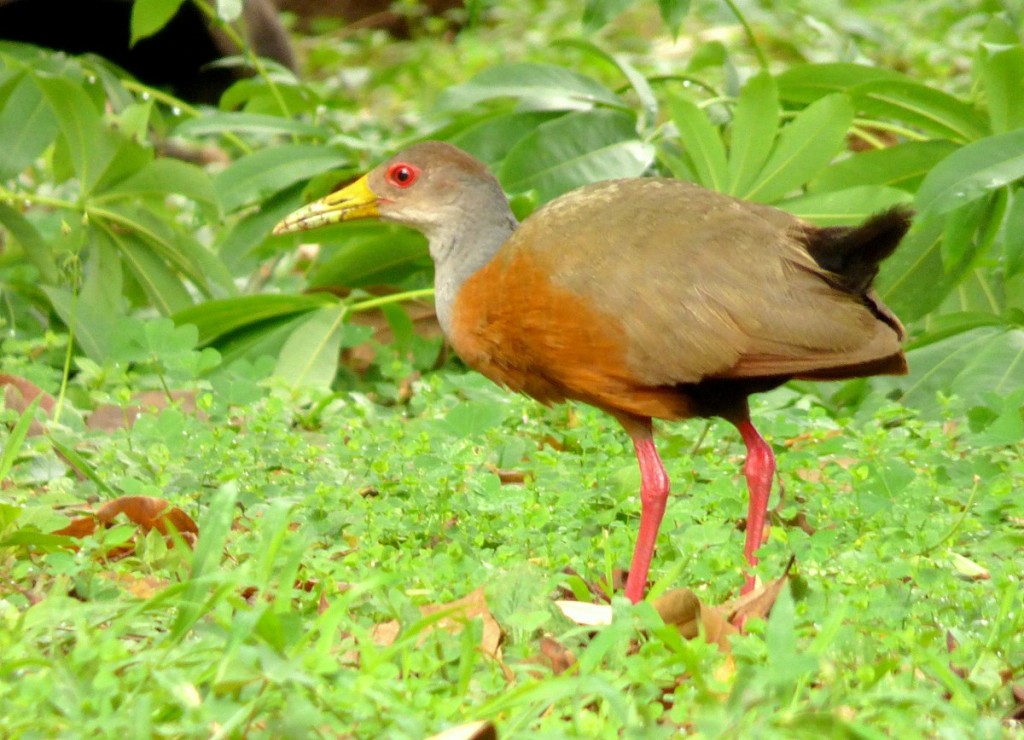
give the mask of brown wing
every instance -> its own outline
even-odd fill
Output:
[[[581,297],[621,329],[627,345],[627,363],[635,378],[649,385],[692,383],[711,377],[740,378],[767,376],[841,377],[840,368],[866,367],[901,353],[899,335],[858,297],[835,288],[799,240],[805,226],[798,219],[775,209],[739,201],[675,180],[647,179],[600,183],[585,190],[585,197],[562,198],[543,209],[543,218],[527,219],[507,245],[510,252],[527,251],[539,262],[556,288],[564,288]]]

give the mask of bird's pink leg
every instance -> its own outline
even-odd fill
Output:
[[[762,543],[770,493],[776,467],[773,452],[770,446],[759,434],[748,418],[736,423],[747,449],[747,456],[744,469],[749,491],[749,500],[744,553],[747,562],[753,567],[758,561],[756,553]],[[754,577],[751,572],[747,577],[741,593],[746,594],[754,590],[755,582]]]
[[[634,603],[640,602],[643,598],[656,539],[665,510],[670,486],[669,479],[656,449],[650,419],[626,425],[633,442],[641,474],[641,499],[642,509],[640,526],[624,594]]]

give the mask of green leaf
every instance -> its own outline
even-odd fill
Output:
[[[944,218],[926,218],[919,216],[915,223],[894,254],[883,263],[875,287],[882,299],[903,320],[907,322],[920,318],[941,304],[950,291],[960,282],[970,269],[973,254],[965,254],[961,264],[955,269],[947,270],[941,255],[941,244],[944,228]]]
[[[654,92],[646,77],[622,55],[609,53],[589,40],[575,38],[555,42],[561,46],[570,46],[581,50],[617,68],[630,84],[640,103],[643,114],[641,118],[641,126],[645,128],[654,125],[658,115],[658,103]]]
[[[725,148],[718,129],[709,120],[705,112],[693,103],[681,97],[670,94],[668,100],[673,122],[678,130],[681,145],[692,163],[699,183],[709,188],[720,192],[726,189],[728,180]]]
[[[3,145],[0,149],[0,181],[9,179],[19,174],[35,161],[53,141],[59,130],[58,122],[33,78],[27,75],[22,77],[0,108],[0,141]]]
[[[341,303],[316,310],[295,328],[285,343],[275,366],[274,374],[284,378],[293,388],[329,388],[336,377],[341,346],[342,330],[349,308]]]
[[[466,83],[446,90],[440,97],[439,107],[446,110],[465,109],[484,101],[499,98],[514,98],[519,100],[521,109],[542,110],[588,110],[597,105],[609,106],[625,110],[629,108],[620,97],[594,79],[558,66],[532,63],[512,63],[489,68]]]
[[[558,111],[516,111],[486,117],[463,129],[449,139],[450,143],[466,151],[494,169],[498,166],[516,144],[542,124],[560,115]]]
[[[249,326],[261,324],[276,319],[289,318],[322,308],[336,306],[339,300],[329,293],[315,293],[306,295],[271,294],[239,296],[232,298],[210,300],[178,312],[171,317],[176,324],[194,324],[198,330],[198,341],[200,346],[206,346],[227,335]]]
[[[90,202],[99,203],[110,200],[155,197],[163,198],[169,195],[179,195],[211,207],[219,213],[219,201],[209,176],[199,167],[179,160],[164,158],[150,161],[141,168],[112,187],[93,197]]]
[[[295,183],[326,171],[344,166],[348,159],[334,150],[322,146],[302,145],[285,145],[256,151],[239,159],[215,177],[214,184],[226,212],[230,212],[276,193]]]
[[[84,192],[89,192],[113,159],[123,139],[107,128],[103,122],[101,112],[96,108],[92,99],[78,86],[63,78],[53,78],[37,76],[35,80],[58,122],[67,157],[74,173],[80,181]]]
[[[997,133],[1001,133],[1024,127],[1024,94],[1022,94],[1022,80],[1024,80],[1024,49],[1018,44],[1008,47],[997,44],[983,43],[979,49],[978,62],[987,105],[993,130]]]
[[[31,424],[35,417],[35,413],[42,399],[44,394],[40,393],[32,401],[19,417],[17,422],[4,443],[2,455],[0,455],[0,484],[6,479],[26,438]]]
[[[59,273],[50,246],[36,228],[26,219],[22,215],[6,204],[0,202],[0,222],[20,244],[26,255],[39,272],[42,282],[55,285],[59,279]]]
[[[969,142],[983,137],[989,133],[987,124],[983,116],[972,106],[938,89],[908,80],[877,80],[854,87],[849,91],[858,110],[863,114],[871,118],[897,120],[919,128],[939,138],[946,138],[959,142]]]
[[[985,405],[985,397],[991,393],[1004,395],[1020,387],[1020,378],[1024,372],[1024,330],[983,327],[968,331],[908,352],[911,375],[901,378],[886,378],[875,381],[881,389],[899,392],[899,401],[920,410],[927,415],[937,415],[941,408],[936,398],[938,393],[955,393],[969,405]]]
[[[753,183],[740,197],[763,202],[771,202],[786,195],[807,182],[829,163],[844,144],[846,134],[852,121],[854,112],[848,97],[836,94],[820,99],[798,114],[792,122],[783,128],[775,148],[765,165]]]
[[[335,287],[342,286],[350,288],[402,282],[409,273],[429,268],[430,262],[424,238],[415,232],[390,225],[373,223],[363,225],[350,224],[353,228],[324,229],[318,237],[322,244],[320,257],[307,276],[308,286],[313,287]],[[333,241],[340,242],[336,249],[328,246]]]
[[[599,30],[624,11],[630,5],[632,0],[585,0],[582,21],[584,28],[587,32],[592,33]]]
[[[62,289],[45,285],[40,287],[48,297],[53,308],[64,324],[73,330],[75,341],[90,359],[102,364],[107,355],[110,341],[115,332],[116,318],[103,305],[95,305]]]
[[[1005,273],[1008,278],[1024,271],[1024,238],[1020,238],[1024,231],[1024,191],[1018,189],[1012,192],[1010,201],[1005,219],[1003,234],[1003,264]]]
[[[728,166],[728,193],[734,195],[747,191],[768,158],[777,133],[780,110],[777,89],[774,78],[767,71],[760,71],[747,81],[740,94],[730,130],[730,146]]]
[[[653,148],[637,139],[634,117],[611,109],[572,113],[543,124],[516,145],[505,160],[498,177],[510,192],[536,189],[542,202],[587,183],[618,177],[633,177],[641,175],[653,160]]]
[[[994,135],[968,145],[953,153],[943,160],[928,174],[917,193],[916,206],[921,213],[942,214],[985,196],[992,190],[1006,185],[1024,177],[1024,128],[1007,133]]]
[[[678,36],[679,29],[683,21],[689,13],[690,7],[690,0],[658,0],[659,11],[663,21],[674,38]]]
[[[777,76],[776,81],[781,99],[797,103],[811,103],[833,93],[846,91],[856,86],[879,80],[911,80],[907,76],[888,69],[848,63],[827,63],[795,66]]]
[[[916,192],[922,179],[944,158],[959,148],[951,142],[940,140],[917,142],[906,142],[895,146],[858,153],[833,163],[826,168],[808,184],[808,191],[815,193],[839,190],[855,186],[870,185],[879,185]]]
[[[114,233],[111,236],[117,246],[125,265],[129,268],[131,274],[143,289],[150,302],[162,315],[167,316],[192,306],[194,302],[188,290],[174,271],[150,249],[146,243],[132,234],[121,235]]]
[[[875,214],[899,204],[912,203],[913,197],[905,191],[881,186],[858,186],[846,189],[805,195],[775,204],[780,208],[820,226],[835,226],[856,224]]]
[[[156,33],[162,29],[177,13],[184,0],[135,0],[133,5],[130,24],[131,32],[130,46],[134,46],[140,40]]]
[[[194,137],[212,135],[222,135],[226,133],[240,133],[269,136],[298,136],[311,139],[324,140],[330,137],[331,132],[323,127],[279,116],[232,112],[211,112],[186,120],[173,129],[173,136]]]

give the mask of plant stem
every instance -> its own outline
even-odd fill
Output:
[[[763,51],[757,42],[752,30],[746,19],[732,0],[724,0],[725,3],[735,16],[743,28],[750,44],[758,60],[760,67],[764,70],[768,70],[768,63]]]
[[[356,312],[365,311],[385,305],[432,296],[434,292],[433,288],[426,288],[422,289],[412,290],[386,296],[378,297],[360,302],[356,303],[349,307],[349,312]]]

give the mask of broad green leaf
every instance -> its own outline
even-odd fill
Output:
[[[663,21],[674,38],[678,36],[679,29],[683,21],[689,13],[690,5],[690,0],[658,0],[659,10]]]
[[[597,45],[585,39],[573,38],[556,42],[556,44],[577,48],[617,68],[630,84],[640,103],[643,114],[641,118],[641,127],[645,128],[654,124],[658,116],[658,103],[654,92],[646,77],[622,55],[609,53]]]
[[[133,47],[137,41],[159,32],[177,13],[184,0],[135,0],[132,9],[130,26],[131,30],[131,38],[130,43]]]
[[[542,110],[587,110],[599,105],[627,109],[625,102],[617,95],[594,79],[559,66],[533,63],[512,63],[489,68],[466,83],[446,90],[440,97],[439,105],[442,109],[451,110],[469,108],[483,101],[504,97],[518,99],[523,109]]]
[[[152,197],[165,197],[169,195],[179,195],[209,206],[217,211],[219,205],[218,198],[209,176],[200,167],[175,159],[163,158],[152,160],[131,175],[91,199],[94,203],[117,199],[128,199]]]
[[[114,201],[104,206],[90,209],[91,217],[108,220],[117,227],[131,230],[174,267],[179,270],[207,295],[219,297],[237,292],[233,277],[219,258],[200,244],[189,234],[162,220],[140,205],[124,201]]]
[[[592,33],[599,30],[624,11],[631,4],[632,0],[585,0],[582,18],[583,27],[587,32]]]
[[[1001,133],[1024,127],[1024,64],[1024,48],[1018,44],[1007,47],[1002,45],[983,43],[979,49],[978,64],[985,93],[985,97],[993,130],[997,133]]]
[[[792,67],[776,77],[779,95],[782,100],[798,103],[811,103],[833,93],[847,91],[856,86],[879,80],[911,80],[907,76],[888,69],[848,63],[827,63],[823,64],[809,64]]]
[[[936,308],[969,271],[973,255],[967,254],[958,269],[947,270],[941,257],[941,243],[944,227],[944,218],[925,218],[919,215],[916,222],[893,255],[883,262],[875,287],[885,303],[889,305],[900,318],[908,322],[919,318]]]
[[[926,317],[929,335],[933,330],[931,320],[950,313],[963,315],[968,314],[974,316],[986,315],[1002,321],[1006,306],[1006,282],[1001,272],[987,267],[981,262],[979,266],[971,269],[946,297],[942,304],[932,313]]]
[[[741,197],[762,202],[772,202],[788,194],[811,179],[830,162],[842,147],[854,113],[850,100],[844,95],[837,94],[823,98],[812,104],[796,116],[792,122],[783,128],[775,148],[765,165],[749,188],[741,193]]]
[[[362,229],[347,229],[340,227],[318,236],[322,244],[319,259],[307,276],[308,286],[313,287],[345,287],[350,288],[401,282],[412,272],[419,272],[430,265],[425,241],[422,236],[408,229],[381,224],[368,224]],[[328,246],[332,241],[340,245],[335,248]]]
[[[826,168],[808,184],[808,191],[814,193],[826,192],[864,185],[879,185],[902,189],[912,193],[916,191],[922,179],[944,158],[959,148],[951,142],[940,140],[917,142],[906,142],[895,146],[858,153],[833,163]]]
[[[916,206],[921,213],[928,211],[934,214],[942,214],[985,196],[992,190],[1006,185],[1024,177],[1024,128],[1014,131],[989,137],[965,146],[944,159],[928,174],[917,193]]]
[[[49,299],[53,308],[64,324],[73,330],[75,342],[90,359],[102,364],[107,354],[110,341],[116,330],[117,317],[101,304],[97,305],[80,296],[75,296],[64,289],[48,286],[40,286]]]
[[[325,140],[331,135],[328,129],[308,123],[279,116],[230,112],[214,112],[205,114],[184,121],[174,129],[173,134],[177,136],[190,137],[213,135],[221,135],[225,133],[241,133],[270,136],[299,136],[312,139]]]
[[[919,128],[938,138],[946,138],[963,143],[981,138],[989,133],[987,124],[983,116],[972,106],[936,88],[906,80],[877,80],[853,87],[849,92],[859,112],[871,118],[897,120]]]
[[[730,146],[728,164],[728,193],[734,195],[745,192],[754,180],[770,154],[778,128],[780,110],[775,79],[767,71],[760,71],[748,80],[740,93],[730,131]]]
[[[653,147],[637,139],[634,117],[617,111],[597,110],[572,113],[543,124],[516,145],[505,160],[498,176],[507,190],[512,192],[535,189],[542,203],[583,184],[618,177],[633,177],[641,175],[653,160]]]
[[[304,145],[284,145],[256,151],[241,158],[215,177],[214,184],[226,212],[230,212],[280,191],[293,184],[325,171],[343,166],[347,160],[343,155],[331,149],[320,146]]]
[[[349,307],[341,303],[316,310],[295,328],[283,347],[275,368],[274,374],[284,378],[293,388],[330,388],[336,375],[341,345],[341,334]]]
[[[1024,191],[1017,189],[1012,192],[1005,220],[1003,236],[1003,266],[1007,277],[1011,277],[1024,270]]]
[[[117,152],[120,144],[125,141],[105,126],[101,113],[87,94],[78,86],[66,79],[36,76],[35,80],[58,122],[69,163],[81,183],[83,192],[90,192]]]
[[[215,251],[230,271],[236,274],[243,274],[254,268],[259,258],[266,255],[258,248],[262,245],[267,245],[267,249],[278,248],[291,248],[298,242],[299,236],[289,235],[274,237],[272,231],[274,225],[301,205],[303,193],[306,187],[305,183],[299,182],[267,199],[261,205],[259,209],[249,212],[233,224],[227,232],[221,235],[221,241],[215,245]]]
[[[334,306],[339,302],[336,297],[327,293],[315,293],[306,295],[271,294],[240,296],[234,298],[209,300],[177,313],[171,317],[176,324],[194,324],[199,330],[199,346],[206,346],[223,337],[251,325],[257,325],[271,320],[294,317],[321,308]]]
[[[26,255],[40,273],[40,277],[44,283],[57,284],[59,277],[59,273],[50,246],[36,228],[26,218],[6,204],[0,203],[0,222],[20,244]]]
[[[680,143],[693,165],[699,184],[717,191],[725,192],[728,182],[727,164],[725,149],[718,128],[711,123],[705,112],[693,103],[681,97],[669,94],[668,100],[673,122],[678,130]]]
[[[861,222],[871,215],[888,209],[899,204],[909,204],[914,198],[905,191],[889,187],[868,185],[806,195],[775,204],[780,208],[820,226],[852,225]]]
[[[458,132],[449,139],[450,143],[463,149],[491,167],[496,168],[518,142],[542,124],[562,114],[556,111],[516,111],[487,117]]]
[[[908,352],[911,374],[901,378],[880,378],[873,381],[879,389],[899,392],[899,401],[920,410],[927,415],[936,416],[941,408],[937,400],[937,393],[954,393],[970,405],[984,405],[987,393],[1005,394],[1022,385],[1020,379],[1024,374],[1024,330],[989,327],[980,327]]]
[[[194,302],[189,292],[175,272],[151,250],[147,244],[133,234],[119,235],[115,233],[111,236],[117,246],[122,259],[134,278],[143,289],[151,304],[165,317],[192,306]]]
[[[35,161],[52,142],[58,133],[58,122],[33,77],[24,75],[0,107],[0,154],[0,182],[16,176]]]
[[[1005,191],[996,191],[992,196],[971,202],[956,210],[949,212],[945,217],[945,226],[941,243],[940,252],[944,264],[948,270],[956,270],[963,259],[972,259],[975,254],[987,251],[1005,213],[1006,201]]]

